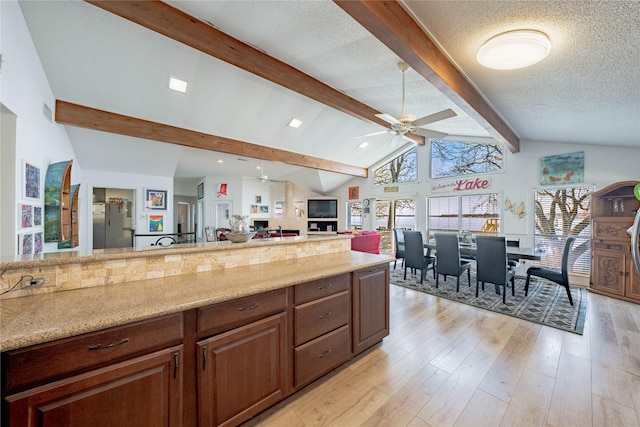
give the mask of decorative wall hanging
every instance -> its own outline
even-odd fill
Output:
[[[161,190],[145,189],[145,204],[147,209],[152,210],[167,210],[167,190]]]
[[[204,197],[204,183],[200,183],[197,187],[197,198],[199,199],[203,199]]]
[[[225,197],[228,195],[227,192],[227,184],[225,183],[221,183],[219,186],[219,188],[217,193],[217,197]]]
[[[285,201],[275,201],[274,208],[274,215],[275,217],[279,217],[284,215],[285,205]]]
[[[26,161],[23,161],[23,183],[22,187],[23,191],[22,197],[25,199],[40,200],[41,195],[40,172],[40,168]]]
[[[164,229],[163,224],[163,215],[149,215],[149,232],[163,232]]]
[[[349,200],[355,200],[359,199],[359,187],[355,186],[356,187],[349,187],[348,191],[349,193]]]
[[[580,151],[561,155],[550,156],[541,158],[540,162],[541,172],[541,185],[564,185],[584,182],[584,151]]]

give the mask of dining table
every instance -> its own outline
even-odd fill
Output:
[[[531,248],[507,246],[507,255],[508,259],[513,260],[525,259],[526,260],[541,260],[544,255],[544,252]],[[461,255],[465,255],[476,256],[477,248],[475,244],[470,244],[460,243],[460,251]],[[428,249],[435,250],[436,248],[436,243],[434,239],[433,241],[425,242],[424,247]]]

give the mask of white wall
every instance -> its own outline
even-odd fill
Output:
[[[522,192],[528,199],[527,210],[532,212],[533,189],[540,188],[540,158],[543,157],[580,151],[584,151],[585,159],[584,184],[595,185],[597,190],[615,182],[626,180],[640,180],[640,141],[638,148],[627,148],[527,141],[521,141],[521,152],[513,154],[507,151],[505,172],[485,175],[491,178],[491,191],[506,192]],[[426,231],[426,198],[432,195],[431,186],[435,181],[429,179],[429,156],[428,145],[418,147],[418,182],[411,184],[398,184],[399,193],[385,193],[381,187],[374,188],[372,184],[372,170],[368,179],[357,178],[350,181],[335,192],[345,200],[348,200],[348,187],[359,186],[360,200],[367,198],[416,198],[416,206],[417,230]],[[527,234],[523,236],[523,245],[533,244],[534,215],[528,215]],[[451,195],[451,193],[438,193],[438,195]]]
[[[49,122],[43,115],[43,106],[45,102],[53,112],[55,107],[53,94],[32,41],[18,3],[12,0],[2,0],[0,4],[0,33],[2,61],[2,73],[0,73],[0,101],[17,116],[16,126],[15,175],[15,204],[22,203],[22,162],[25,160],[40,168],[41,184],[41,196],[39,202],[31,203],[44,206],[44,180],[48,165],[60,161],[73,160],[71,184],[82,183],[82,170],[71,145],[64,126]],[[80,238],[86,241],[86,222],[80,221]],[[50,243],[43,246],[46,252],[57,251],[57,243]],[[25,231],[18,229],[18,221],[15,221],[15,231]],[[41,232],[41,227],[28,230]]]

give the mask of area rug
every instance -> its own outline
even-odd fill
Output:
[[[515,284],[515,296],[511,296],[511,290],[507,289],[506,303],[502,303],[502,294],[496,294],[495,285],[485,282],[485,291],[480,288],[479,297],[475,298],[475,277],[472,271],[470,287],[466,273],[460,278],[460,291],[456,293],[456,278],[448,276],[446,282],[441,274],[439,281],[439,287],[435,288],[435,282],[432,271],[428,271],[423,284],[419,284],[420,276],[412,274],[408,271],[406,280],[404,280],[404,269],[399,267],[394,270],[392,265],[391,272],[391,283],[397,285],[473,306],[497,312],[533,322],[582,335],[586,316],[587,294],[585,289],[577,287],[572,287],[571,292],[574,303],[573,307],[569,302],[564,288],[544,280],[531,279],[528,296],[525,297],[524,288],[526,279],[522,277],[516,277]]]

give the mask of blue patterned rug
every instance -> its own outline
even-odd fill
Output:
[[[507,289],[506,303],[502,303],[502,295],[496,293],[494,284],[486,283],[484,292],[480,287],[478,298],[475,297],[475,277],[472,270],[471,279],[471,286],[469,286],[466,273],[461,276],[460,283],[460,291],[456,293],[456,278],[448,276],[446,282],[441,274],[439,281],[439,286],[436,290],[432,271],[428,271],[423,284],[419,283],[420,277],[407,272],[407,280],[403,279],[405,269],[399,267],[394,270],[392,264],[390,272],[391,283],[397,285],[473,306],[485,309],[582,335],[586,316],[587,292],[584,288],[571,287],[571,292],[574,303],[573,307],[569,302],[564,288],[555,284],[543,280],[531,279],[528,296],[524,295],[525,278],[516,277],[515,284],[515,296],[511,296],[511,290]]]

